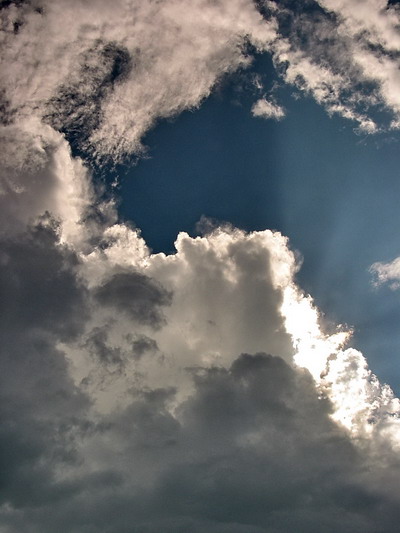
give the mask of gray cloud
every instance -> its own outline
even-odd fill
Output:
[[[371,274],[375,277],[374,282],[377,286],[385,283],[389,283],[390,288],[394,290],[398,290],[400,286],[399,282],[400,278],[400,258],[398,257],[393,260],[387,263],[377,262],[371,265],[370,270]]]
[[[96,327],[91,330],[84,343],[84,348],[88,350],[96,360],[98,363],[117,368],[122,369],[124,365],[124,357],[122,351],[119,347],[113,347],[108,342],[108,329],[105,325],[104,327]]]
[[[127,345],[122,347],[117,343],[115,346],[110,339],[112,332],[107,324],[101,327],[95,327],[89,332],[81,346],[81,348],[88,351],[94,359],[96,364],[101,366],[112,372],[116,371],[121,372],[125,371],[130,359],[138,361],[143,357],[149,355],[153,355],[159,351],[157,343],[155,340],[143,334],[136,334],[128,333],[126,336]],[[135,301],[133,297],[132,303]]]
[[[102,255],[82,254],[60,241],[62,229],[48,214],[37,225],[2,240],[0,267],[2,302],[0,377],[1,405],[0,447],[2,462],[0,525],[8,533],[72,533],[119,533],[173,531],[268,533],[306,532],[391,533],[399,518],[397,490],[399,459],[384,431],[392,431],[383,416],[373,439],[354,439],[346,429],[336,424],[331,417],[337,407],[322,393],[330,388],[317,387],[309,373],[290,365],[293,347],[285,327],[284,288],[295,290],[292,279],[297,266],[283,236],[267,231],[248,234],[230,227],[212,228],[207,236],[195,239],[181,233],[175,256],[147,255],[145,268],[123,263],[138,238],[132,229],[114,235]],[[330,358],[332,386],[363,387],[366,379],[373,388],[366,407],[376,404],[379,384],[357,375],[365,371],[355,353],[349,353],[350,370],[336,358]],[[235,346],[274,346],[285,359],[261,353],[241,356],[234,361],[227,351]],[[97,402],[97,386],[105,388],[114,401]],[[291,304],[309,302],[296,292]],[[295,318],[303,318],[311,309],[304,306]],[[85,367],[87,355],[98,374]],[[96,274],[99,261],[106,275]],[[306,323],[300,333],[310,336]]]
[[[166,384],[175,355],[169,352],[162,363],[146,356],[162,350],[157,341],[179,334],[175,324],[162,324],[161,308],[172,309],[170,293],[155,279],[164,277],[168,287],[171,274],[176,285],[191,286],[194,274],[201,289],[190,305],[202,310],[204,291],[211,285],[217,304],[226,282],[232,302],[243,292],[256,304],[260,293],[268,300],[270,316],[280,303],[279,291],[271,288],[273,276],[284,275],[270,257],[275,242],[275,254],[285,254],[281,240],[269,233],[246,235],[232,228],[216,229],[206,238],[194,240],[182,235],[172,272],[165,257],[153,257],[154,279],[136,270],[117,272],[100,285],[87,289],[78,275],[81,258],[59,241],[60,229],[48,216],[41,223],[16,237],[2,241],[2,301],[10,315],[0,323],[1,345],[0,389],[2,398],[0,440],[2,472],[0,523],[5,532],[51,533],[55,530],[64,533],[118,533],[174,531],[267,533],[305,532],[391,533],[400,516],[396,488],[400,461],[384,439],[360,446],[330,418],[335,409],[305,370],[295,369],[281,358],[259,353],[254,355],[244,354],[229,364],[202,363],[202,345],[198,345],[197,363],[174,369],[176,386]],[[137,370],[123,401],[102,412],[97,410],[87,384],[71,380],[70,364],[78,364],[62,350],[75,344],[109,373],[111,388],[117,394],[119,375]],[[163,386],[150,387],[145,374],[156,364]],[[106,310],[106,326],[95,326],[97,313]],[[144,328],[155,328],[153,340],[143,333]],[[201,324],[196,335],[207,336],[206,325]],[[282,317],[275,317],[271,332],[281,325]],[[184,395],[180,389],[182,382],[192,382]],[[222,268],[230,275],[218,277]],[[114,322],[107,322],[111,308]]]
[[[154,328],[158,328],[163,324],[164,320],[161,308],[171,304],[172,295],[154,280],[138,272],[121,272],[115,274],[112,278],[106,281],[101,287],[97,288],[94,294],[97,301],[102,305],[111,306],[125,313],[132,319],[140,324],[149,325]]]
[[[66,468],[76,462],[75,438],[83,431],[87,423],[85,414],[89,405],[89,399],[72,384],[64,354],[57,348],[59,341],[72,340],[80,334],[87,315],[86,291],[75,275],[77,260],[75,254],[60,244],[56,224],[47,217],[16,240],[11,238],[0,241],[0,292],[1,296],[0,329],[0,381],[1,399],[0,450],[1,474],[0,495],[1,503],[15,508],[34,507],[69,496],[74,491],[73,484],[56,475],[56,467]]]
[[[132,342],[132,346],[134,357],[138,359],[142,358],[146,353],[154,353],[158,351],[158,346],[155,340],[148,337],[144,335],[140,335]]]
[[[75,335],[80,331],[86,308],[86,292],[84,286],[76,279],[76,271],[78,260],[75,254],[66,247],[59,244],[58,226],[56,222],[46,215],[39,224],[31,228],[16,239],[12,238],[0,240],[0,271],[1,313],[0,324],[3,334],[15,334],[15,330],[28,329],[54,334],[61,340]]]
[[[174,397],[174,389],[143,391],[123,410],[105,418],[93,435],[86,453],[102,453],[103,463],[96,475],[81,477],[69,495],[65,490],[62,499],[45,503],[34,512],[30,506],[24,509],[25,522],[30,524],[30,533],[56,531],[128,533],[133,532],[184,531],[185,527],[200,533],[212,531],[255,533],[261,531],[275,533],[291,531],[313,532],[390,533],[399,517],[397,497],[387,498],[379,464],[365,458],[328,416],[331,409],[329,402],[319,398],[311,377],[306,372],[293,369],[281,359],[263,354],[249,355],[243,354],[227,369],[216,368],[200,369],[193,376],[195,388],[191,397],[181,404],[174,416],[169,407]],[[3,522],[10,532],[16,532],[21,514],[3,513]],[[398,462],[391,466],[398,473]]]

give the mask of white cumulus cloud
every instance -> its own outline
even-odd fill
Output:
[[[370,269],[371,273],[375,276],[375,283],[379,285],[380,284],[388,283],[391,288],[395,290],[400,288],[400,258],[396,258],[388,263],[381,262],[377,262],[371,265]]]
[[[252,107],[251,111],[253,116],[268,119],[270,118],[278,120],[282,119],[285,115],[284,109],[280,106],[264,98],[257,101]]]

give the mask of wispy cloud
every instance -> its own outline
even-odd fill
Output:
[[[275,62],[285,80],[294,85],[300,90],[310,94],[331,113],[337,113],[358,123],[360,130],[371,134],[382,128],[396,128],[400,103],[397,90],[399,61],[398,10],[393,6],[387,6],[386,2],[365,1],[361,2],[334,2],[328,1],[308,2],[301,8],[294,10],[274,2],[265,2],[267,12],[272,12],[279,22],[281,37],[276,40],[273,46]],[[385,120],[377,119],[376,113],[383,110],[389,114]]]
[[[142,149],[141,140],[144,134],[158,120],[198,106],[222,76],[248,64],[251,60],[246,51],[246,42],[261,50],[265,50],[275,35],[274,24],[265,22],[249,0],[212,3],[202,0],[192,1],[189,10],[186,2],[175,0],[167,2],[115,2],[112,6],[104,2],[45,2],[38,4],[9,4],[2,9],[5,28],[1,57],[8,73],[7,78],[3,80],[5,97],[10,116],[21,116],[35,114],[46,117],[47,122],[66,133],[70,139],[76,140],[77,136],[87,149],[99,156],[111,155],[116,158]]]

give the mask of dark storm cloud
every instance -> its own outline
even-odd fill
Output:
[[[86,308],[86,290],[77,280],[75,273],[77,259],[74,253],[60,245],[57,224],[46,214],[40,223],[16,238],[4,238],[0,243],[0,296],[1,305],[0,326],[2,333],[18,331],[22,328],[36,330],[54,334],[61,340],[74,336],[80,331]]]
[[[103,327],[95,327],[88,335],[84,346],[98,362],[102,364],[115,366],[121,369],[124,364],[123,354],[120,348],[111,346],[108,339],[109,333],[107,326]]]
[[[13,112],[11,108],[9,99],[6,96],[4,88],[3,90],[0,90],[0,123],[3,125],[7,125],[11,123],[12,121],[13,116]]]
[[[195,385],[194,393],[172,415],[169,407],[175,396],[175,389],[160,389],[140,392],[127,408],[104,418],[91,437],[93,450],[110,450],[103,457],[102,468],[93,476],[82,477],[71,492],[60,499],[46,503],[40,508],[21,507],[20,513],[2,515],[10,533],[20,531],[17,524],[30,524],[29,532],[120,533],[198,532],[277,533],[292,531],[303,533],[391,533],[400,516],[395,491],[391,499],[386,496],[379,466],[359,453],[347,437],[328,417],[331,408],[328,401],[320,399],[310,376],[287,365],[282,359],[263,354],[249,355],[243,354],[226,370],[220,368],[198,369],[193,374]],[[109,449],[118,442],[118,452]],[[393,470],[398,473],[398,464],[394,463]]]
[[[86,350],[94,360],[99,369],[102,369],[112,373],[116,372],[121,373],[125,371],[127,366],[132,359],[138,361],[145,356],[157,353],[159,349],[156,341],[145,335],[128,333],[126,336],[127,346],[123,347],[114,344],[110,338],[110,329],[108,325],[100,327],[94,327],[87,335],[84,342],[81,343],[81,349]]]
[[[132,319],[140,324],[152,326],[154,328],[158,328],[164,323],[164,319],[161,308],[170,304],[173,296],[154,280],[138,272],[122,272],[116,274],[109,280],[95,291],[95,297],[101,305],[111,306],[125,313]]]
[[[150,487],[145,490],[130,532],[183,531],[185,526],[194,531],[240,531],[246,533],[257,531],[278,532],[295,530],[299,532],[360,532],[390,531],[398,516],[397,506],[385,500],[379,493],[380,485],[363,484],[363,474],[368,466],[343,432],[327,418],[331,408],[328,401],[319,399],[311,378],[307,373],[293,370],[282,359],[263,354],[245,355],[238,358],[229,370],[217,369],[198,370],[194,377],[196,393],[180,407],[177,423],[167,409],[173,390],[160,391],[144,396],[115,421],[114,429],[129,443],[126,454],[140,459],[143,470],[138,474],[151,479]],[[129,531],[123,527],[114,531]]]
[[[39,224],[31,228],[17,240],[5,239],[0,243],[0,364],[0,501],[16,508],[39,506],[70,495],[74,485],[55,479],[55,465],[71,466],[77,459],[74,442],[75,436],[84,431],[86,426],[85,413],[89,404],[84,394],[77,390],[70,379],[64,355],[56,346],[59,341],[72,340],[80,332],[86,316],[86,292],[75,277],[76,257],[59,243],[56,223],[46,216]]]
[[[68,369],[62,352],[56,350],[51,342],[31,333],[2,346],[1,357],[0,457],[1,471],[0,494],[1,503],[6,503],[16,508],[39,506],[70,495],[73,485],[56,478],[56,468],[70,468],[79,460],[76,451],[75,438],[89,427],[85,417],[88,401],[84,394],[76,389],[68,376]]]
[[[151,352],[153,353],[158,351],[158,346],[155,340],[148,337],[144,335],[140,335],[137,339],[132,342],[132,346],[134,357],[137,359],[143,358],[144,354]]]

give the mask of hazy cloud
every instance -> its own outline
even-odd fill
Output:
[[[249,355],[243,354],[228,368],[199,368],[193,376],[195,389],[174,415],[169,407],[174,395],[174,389],[160,389],[143,392],[124,409],[103,420],[102,426],[85,434],[80,451],[82,455],[89,454],[71,491],[64,491],[63,496],[24,511],[31,531],[109,531],[118,533],[132,531],[183,531],[186,526],[195,531],[254,531],[283,532],[295,527],[300,531],[328,531],[360,532],[389,531],[398,518],[398,498],[387,498],[386,490],[394,490],[393,479],[382,480],[380,462],[368,461],[329,418],[329,401],[320,399],[309,374],[292,368],[281,359],[263,354]],[[2,518],[7,531],[14,532],[25,523],[19,511],[3,510]],[[83,474],[89,463],[101,457],[101,470],[95,475]],[[398,464],[392,463],[393,473],[398,473]]]
[[[50,127],[42,124],[39,120],[33,118],[28,120],[20,121],[14,125],[0,126],[0,140],[2,148],[0,152],[0,206],[1,234],[8,235],[24,230],[27,224],[32,223],[47,211],[62,222],[61,229],[63,239],[76,242],[84,240],[88,235],[89,225],[83,227],[81,223],[91,205],[96,202],[93,185],[91,184],[89,171],[83,166],[81,160],[72,158],[70,147],[62,135]]]

